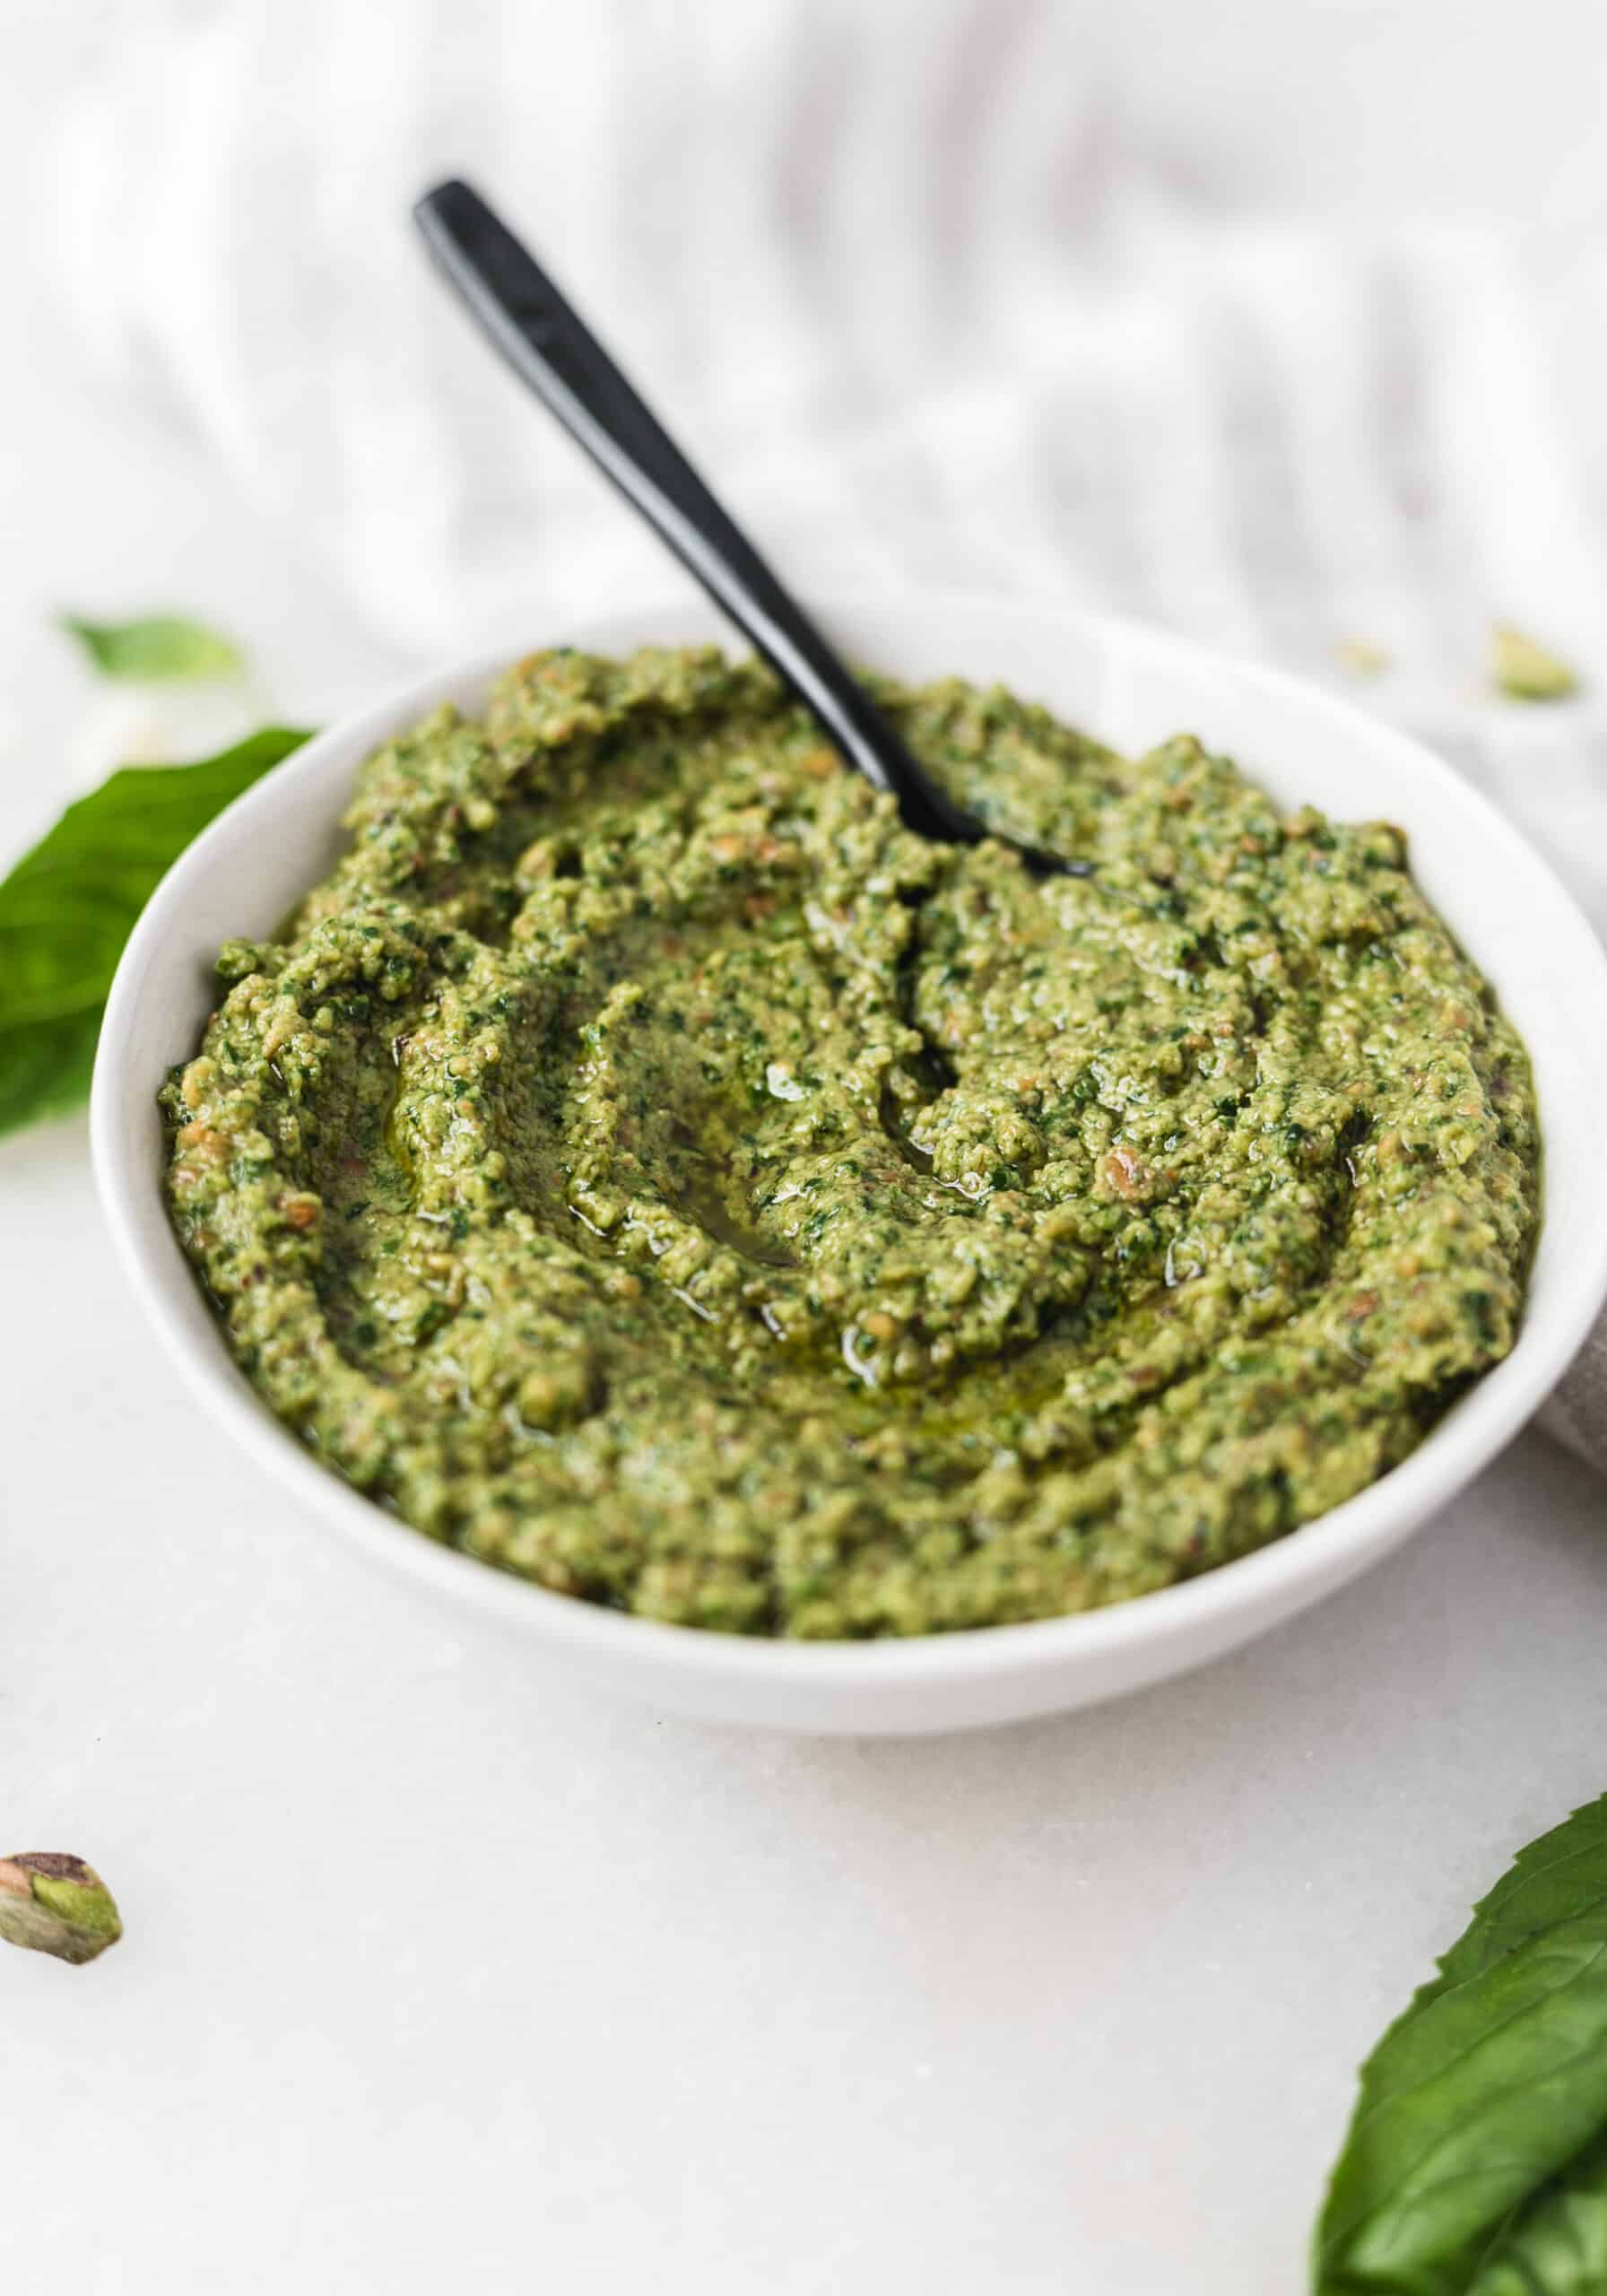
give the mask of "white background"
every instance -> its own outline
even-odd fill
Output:
[[[1308,1619],[1208,1673],[1092,1716],[943,1743],[814,1744],[706,1732],[567,1689],[489,1630],[439,1618],[300,1522],[192,1415],[107,1259],[75,1119],[0,1145],[0,1849],[74,1849],[113,1881],[129,1934],[91,1970],[0,1956],[0,2215],[10,2283],[123,2292],[638,2291],[1290,2296],[1358,2061],[1516,1846],[1607,1784],[1607,1552],[1600,1483],[1530,1436],[1404,1555]],[[175,415],[135,411],[86,352],[48,273],[13,253],[0,396],[0,847],[19,847],[115,744],[152,731],[100,717],[49,613],[192,604],[243,633],[281,715],[317,722],[415,659]],[[1491,208],[1540,230],[1548,200],[1594,212],[1578,170],[1601,101],[1594,7],[1166,7],[1090,14],[1090,61],[1208,204]],[[109,19],[30,4],[16,10],[0,104],[0,182],[14,221],[31,213],[39,143]]]

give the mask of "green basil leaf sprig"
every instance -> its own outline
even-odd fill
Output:
[[[96,623],[71,614],[60,616],[61,626],[79,640],[97,669],[106,677],[135,682],[220,678],[238,674],[243,667],[243,657],[232,639],[191,619],[172,615],[148,616],[118,623]]]
[[[1470,1926],[1362,2067],[1359,2100],[1331,2183],[1314,2246],[1312,2284],[1316,2296],[1600,2296],[1607,2288],[1607,1796],[1526,1848],[1476,1911]]]
[[[121,768],[93,793],[74,804],[0,883],[0,1134],[73,1106],[87,1094],[103,1005],[119,955],[139,913],[168,867],[222,809],[308,737],[303,731],[269,726],[216,756],[184,767]]]

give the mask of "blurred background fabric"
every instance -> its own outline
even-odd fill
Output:
[[[1050,0],[594,1],[584,11],[515,0],[247,0],[116,13],[53,103],[38,177],[51,294],[100,385],[196,441],[214,468],[319,564],[371,631],[407,659],[526,637],[546,619],[665,582],[656,552],[484,353],[421,261],[406,221],[410,199],[440,172],[469,171],[504,204],[734,500],[790,565],[849,583],[927,581],[1067,595],[1328,676],[1345,640],[1384,649],[1394,665],[1368,698],[1447,743],[1567,859],[1599,917],[1607,911],[1607,839],[1585,836],[1603,760],[1538,712],[1492,709],[1481,668],[1492,619],[1528,621],[1562,652],[1607,674],[1607,277],[1600,60],[1589,10],[1543,5],[1517,20],[1431,6],[1091,11]]]
[[[1101,5],[1041,0],[166,0],[61,13],[26,0],[11,103],[35,230],[39,308],[84,389],[159,460],[177,458],[297,573],[269,655],[292,691],[316,652],[336,703],[387,666],[534,639],[603,604],[665,593],[676,577],[569,446],[498,370],[427,270],[406,220],[412,198],[441,173],[471,174],[523,230],[717,483],[790,572],[847,587],[929,582],[1052,596],[1151,620],[1339,683],[1347,645],[1388,657],[1357,694],[1431,740],[1524,824],[1607,927],[1607,156],[1598,0],[1540,0],[1519,13],[1438,0]],[[1580,700],[1529,709],[1492,694],[1484,659],[1496,620],[1526,625],[1581,672]],[[326,666],[343,646],[352,691]]]
[[[239,0],[114,15],[92,67],[63,93],[48,153],[53,278],[86,356],[108,382],[191,429],[238,484],[317,551],[377,626],[411,648],[462,644],[612,584],[634,538],[471,340],[421,262],[405,224],[409,199],[435,174],[460,168],[492,188],[758,520],[847,571],[1067,590],[1251,648],[1325,660],[1331,630],[1352,621],[1452,690],[1492,603],[1544,589],[1561,644],[1603,629],[1603,421],[1594,392],[1564,407],[1573,342],[1602,321],[1599,180],[1553,186],[1542,220],[1487,208],[1492,137],[1449,103],[1447,54],[1391,58],[1374,9],[1341,9],[1382,51],[1348,91],[1359,163],[1382,123],[1477,155],[1470,181],[1383,213],[1244,196],[1238,136],[1288,145],[1287,75],[1263,54],[1216,121],[1206,108],[1168,134],[1163,98],[1179,62],[1144,39],[1144,9],[1119,11],[1119,33],[1061,0],[592,1],[585,10],[500,0]]]

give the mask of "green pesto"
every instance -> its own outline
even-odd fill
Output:
[[[1411,878],[1398,831],[1289,813],[1189,736],[1129,761],[996,688],[882,689],[908,738],[967,804],[1002,830],[1092,860],[1092,876],[1035,882],[1002,845],[944,849],[913,838],[758,666],[704,648],[607,661],[565,650],[532,657],[502,679],[481,723],[441,710],[369,761],[348,816],[351,848],[274,940],[224,947],[225,996],[196,1056],[167,1083],[171,1214],[248,1378],[329,1466],[427,1534],[549,1587],[653,1617],[739,1632],[815,1638],[923,1633],[1073,1612],[1142,1594],[1249,1552],[1357,1492],[1411,1450],[1450,1402],[1514,1344],[1537,1208],[1536,1113],[1524,1048]]]

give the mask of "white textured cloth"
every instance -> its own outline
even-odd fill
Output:
[[[472,173],[526,231],[736,506],[791,570],[1055,594],[1159,622],[1333,681],[1342,641],[1367,641],[1392,661],[1365,697],[1439,747],[1519,819],[1607,927],[1607,273],[1599,230],[1607,178],[1565,184],[1541,237],[1488,225],[1354,225],[1247,214],[1221,201],[1095,76],[1072,11],[1043,0],[589,0],[586,8],[513,0],[244,0],[118,13],[55,129],[48,262],[99,367],[199,432],[239,485],[336,570],[364,618],[419,656],[527,637],[547,615],[665,586],[660,562],[556,432],[535,418],[442,300],[405,222],[410,198],[439,173]],[[1582,673],[1583,699],[1544,709],[1495,700],[1481,675],[1491,622],[1526,624]],[[1551,1406],[1553,1425],[1607,1466],[1607,1328]]]

